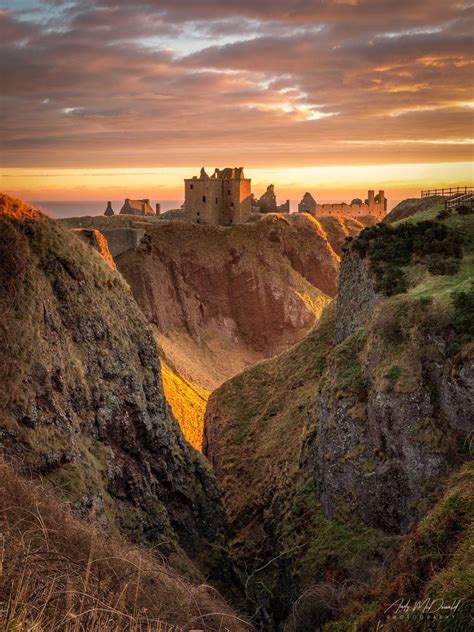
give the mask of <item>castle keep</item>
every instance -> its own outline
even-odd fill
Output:
[[[213,175],[209,176],[203,167],[199,177],[195,176],[190,179],[185,179],[185,208],[190,214],[190,220],[199,223],[217,225],[230,225],[244,222],[250,215],[252,211],[251,180],[244,177],[243,168],[226,168],[222,170],[216,169]]]

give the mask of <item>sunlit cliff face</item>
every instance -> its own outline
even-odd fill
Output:
[[[123,0],[8,0],[0,16],[2,87],[5,98],[1,117],[4,128],[2,158],[4,167],[33,170],[4,172],[3,188],[30,197],[47,191],[82,198],[115,190],[162,186],[173,198],[180,189],[183,175],[165,173],[157,186],[156,169],[160,167],[195,170],[198,165],[244,164],[255,171],[251,177],[264,180],[264,170],[278,170],[272,181],[291,190],[302,184],[325,184],[324,171],[297,174],[287,168],[336,167],[337,187],[348,187],[348,177],[364,190],[366,184],[397,187],[424,186],[431,176],[425,165],[445,164],[439,171],[444,182],[454,183],[470,176],[467,164],[472,157],[472,97],[470,89],[473,66],[470,44],[472,3],[455,0],[317,0],[229,0],[225,2],[184,0],[141,0],[136,4]],[[368,181],[367,168],[398,165],[386,173],[371,172]],[[364,167],[363,173],[343,172],[353,167]],[[141,179],[123,182],[123,168],[127,176]]]

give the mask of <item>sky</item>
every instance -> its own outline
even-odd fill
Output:
[[[363,197],[368,188],[385,188],[389,199],[418,195],[421,188],[472,183],[473,93],[472,0],[124,0],[0,0],[0,72],[1,86],[0,133],[1,189],[22,199],[81,200],[147,197],[158,200],[183,198],[183,178],[198,173],[200,167],[244,166],[257,194],[274,182],[279,198],[299,198],[307,189],[321,201]]]

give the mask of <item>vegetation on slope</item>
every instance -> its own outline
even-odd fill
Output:
[[[381,262],[390,257],[409,280],[404,292],[390,297],[378,296],[367,319],[339,344],[335,345],[333,307],[327,308],[319,325],[298,345],[275,359],[259,364],[226,383],[211,396],[207,410],[205,451],[214,465],[234,531],[233,555],[239,562],[253,616],[270,630],[286,621],[285,630],[312,631],[316,629],[351,630],[377,609],[367,596],[379,584],[403,537],[391,534],[405,531],[431,508],[442,492],[444,474],[467,458],[466,439],[472,419],[472,393],[468,388],[472,375],[472,323],[474,319],[471,283],[473,246],[471,214],[436,219],[439,209],[424,209],[423,225],[417,227],[417,215],[410,216],[397,226],[367,229],[372,237],[358,247],[369,257],[372,251]],[[457,270],[441,277],[427,269],[434,236],[436,247],[456,260]],[[460,565],[452,567],[453,581],[465,582]],[[428,545],[435,560],[436,550],[434,541]],[[453,512],[453,523],[465,523]],[[333,487],[338,478],[344,489]],[[385,525],[386,531],[368,525]],[[424,579],[417,594],[423,594]]]
[[[309,419],[317,415],[318,401],[317,385],[325,373],[334,335],[334,306],[330,306],[324,313],[319,324],[294,348],[272,360],[261,363],[230,380],[211,395],[206,415],[205,452],[213,465],[224,492],[224,503],[234,531],[232,554],[240,569],[251,614],[254,620],[273,629],[287,617],[289,605],[300,596],[294,612],[295,629],[312,631],[321,617],[320,606],[313,612],[310,593],[300,594],[315,582],[322,585],[328,583],[366,582],[378,575],[380,566],[397,540],[362,524],[357,518],[331,521],[325,517],[311,476],[301,469],[300,459]],[[357,388],[356,346],[351,346],[351,360],[340,358],[341,388]],[[334,612],[326,607],[324,617],[334,616]]]
[[[382,223],[362,231],[359,237],[354,243],[354,248],[363,260],[366,256],[370,260],[371,268],[377,279],[376,290],[382,292],[388,296],[406,291],[410,283],[403,268],[413,263],[424,264],[432,275],[449,275],[456,274],[459,270],[463,253],[462,242],[457,233],[446,225],[431,221],[425,221],[416,223],[404,222],[394,227],[388,224]]]
[[[324,628],[328,632],[350,632],[354,630],[382,630],[392,632],[403,630],[448,632],[452,630],[468,630],[474,619],[474,607],[472,601],[472,590],[474,583],[474,465],[472,461],[452,475],[447,484],[444,495],[404,539],[397,554],[380,583],[365,587],[356,600],[350,600],[340,613],[338,620]]]
[[[216,591],[206,585],[192,583],[173,570],[157,550],[152,552],[132,546],[123,540],[108,537],[96,527],[75,517],[68,506],[43,485],[22,478],[17,474],[18,466],[0,460],[0,526],[1,530],[0,627],[4,632],[142,632],[164,631],[176,632],[200,628],[210,632],[225,630],[238,632],[249,629],[244,620],[233,613]]]
[[[161,374],[163,385],[164,393],[174,415],[179,422],[184,435],[189,443],[197,450],[202,451],[202,444],[203,422],[206,407],[210,392],[196,384],[192,383],[181,376],[174,370],[168,366],[166,362],[162,359],[161,366]]]

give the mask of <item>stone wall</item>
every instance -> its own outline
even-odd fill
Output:
[[[134,250],[139,244],[145,233],[145,229],[123,228],[116,228],[118,229],[102,230],[101,231],[107,241],[110,252],[114,258],[123,253],[129,250]]]
[[[298,208],[299,212],[308,212],[315,217],[328,216],[341,216],[355,218],[366,216],[375,216],[378,220],[382,220],[385,216],[387,211],[387,201],[385,197],[384,191],[380,190],[376,196],[374,190],[369,190],[367,200],[363,204],[355,203],[348,204],[344,202],[333,204],[316,204],[315,207],[303,204],[303,199]]]

